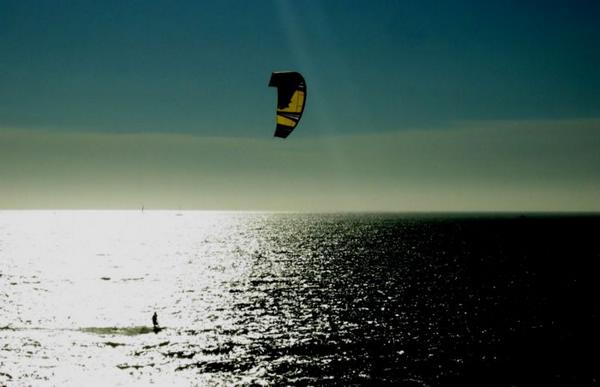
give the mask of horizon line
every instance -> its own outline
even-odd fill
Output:
[[[309,214],[402,214],[410,215],[413,214],[421,215],[452,214],[462,215],[494,214],[507,215],[585,215],[600,216],[600,211],[596,210],[495,210],[491,209],[481,210],[371,210],[367,209],[359,210],[278,210],[256,209],[196,209],[192,208],[186,209],[168,208],[126,208],[0,208],[0,212],[184,212],[227,213],[272,213]]]

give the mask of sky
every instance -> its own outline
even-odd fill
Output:
[[[75,208],[163,208],[218,210],[350,211],[600,211],[600,15],[599,1],[253,1],[0,1],[0,209]],[[274,138],[276,90],[267,86],[272,71],[297,70],[305,76],[308,92],[305,114],[296,130],[285,140]]]

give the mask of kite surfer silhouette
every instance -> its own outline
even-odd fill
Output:
[[[158,323],[158,319],[157,314],[155,311],[152,317],[152,320],[154,333],[158,333],[161,329]]]

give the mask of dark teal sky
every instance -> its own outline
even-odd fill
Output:
[[[61,207],[137,207],[140,200],[161,207],[260,209],[589,209],[600,209],[600,177],[596,154],[600,152],[600,1],[276,1],[0,1],[0,175],[0,208]],[[276,90],[266,87],[272,70],[299,70],[308,83],[308,106],[298,128],[286,142],[272,140]],[[194,156],[196,150],[206,152],[209,143],[212,157]],[[232,191],[246,192],[246,202]],[[296,187],[296,191],[281,190],[280,186]],[[91,158],[82,149],[95,149]],[[210,182],[196,186],[189,180]],[[155,153],[139,148],[144,143]],[[506,192],[498,198],[498,185]]]
[[[302,134],[373,132],[442,125],[461,120],[586,118],[600,116],[600,26],[600,3],[596,1],[391,1],[290,1],[155,2],[151,1],[9,1],[0,1],[0,121],[2,126],[123,132],[135,131],[182,132],[203,135],[244,135],[262,137],[273,118],[264,112],[272,109],[274,90],[266,87],[271,71],[285,69],[300,70],[308,80],[311,111],[304,119]]]

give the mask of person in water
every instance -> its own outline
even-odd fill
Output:
[[[159,327],[157,313],[155,311],[152,317],[153,327],[155,333],[157,333],[162,329]]]

